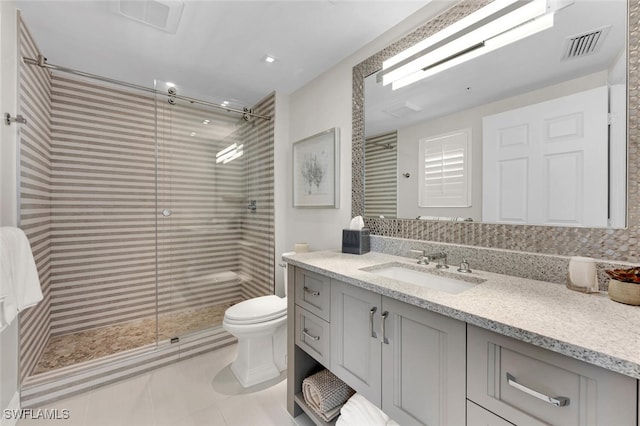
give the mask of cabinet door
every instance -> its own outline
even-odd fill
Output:
[[[331,349],[330,365],[333,373],[375,405],[381,407],[381,350],[378,338],[379,334],[381,296],[372,292],[344,283],[332,280],[331,285]]]
[[[386,338],[386,343],[382,343],[382,410],[401,425],[447,425],[456,426],[465,424],[465,368],[466,324],[462,322],[410,305],[391,299],[383,298],[383,312],[390,313],[385,321],[384,334],[381,338]]]

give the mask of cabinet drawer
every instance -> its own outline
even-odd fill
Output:
[[[330,346],[329,342],[330,330],[329,323],[296,305],[295,310],[295,343],[311,356],[327,368],[330,368]]]
[[[518,425],[541,425],[545,424],[560,425],[634,425],[636,421],[636,403],[637,391],[634,379],[519,341],[469,325],[467,335],[467,390],[469,399],[505,419]]]
[[[329,322],[330,314],[330,278],[301,268],[296,268],[295,279],[295,303],[308,311]]]
[[[467,400],[467,417],[466,426],[513,426],[513,424],[488,411],[472,402]]]

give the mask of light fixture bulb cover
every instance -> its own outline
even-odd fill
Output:
[[[412,59],[417,53],[409,56],[404,52],[383,63],[383,72],[386,67],[389,71],[383,74],[382,78],[384,86],[412,75],[454,60],[458,57],[466,55],[470,51],[482,46],[486,41],[526,23],[545,14],[547,10],[547,0],[534,0],[492,20],[486,24],[467,32],[439,47],[432,49],[427,48],[444,39],[439,33],[443,32],[448,34],[452,31],[447,28],[426,39],[422,46],[422,51],[427,50],[424,54]],[[504,0],[494,2],[475,12],[467,18],[471,18],[475,13],[482,18],[495,14],[497,6],[504,8],[511,5],[514,1]],[[451,26],[456,26],[453,35],[463,31],[455,24]],[[407,63],[403,64],[396,57],[406,57]],[[481,20],[471,19],[468,22],[473,24]],[[429,41],[433,37],[437,42]],[[417,49],[410,48],[412,52]],[[390,69],[393,64],[397,66]],[[490,14],[484,9],[489,9]]]

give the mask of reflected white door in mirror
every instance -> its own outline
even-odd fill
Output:
[[[489,116],[483,117],[483,199],[482,222],[601,227],[609,226],[609,189],[624,193],[624,185],[610,186],[608,174],[609,167],[608,118],[609,106],[608,87],[597,88]],[[624,224],[624,211],[611,211],[618,227]]]

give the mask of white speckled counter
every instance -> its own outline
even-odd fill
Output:
[[[295,254],[282,257],[286,262],[351,284],[414,305],[508,336],[635,378],[640,379],[640,308],[611,301],[605,292],[597,294],[584,294],[569,290],[562,285],[475,270],[470,274],[460,274],[452,267],[447,271],[451,274],[476,277],[487,280],[459,294],[451,294],[384,277],[360,269],[393,262],[416,266],[416,260],[374,252],[363,255],[344,254],[337,250]],[[436,266],[432,263],[421,268],[434,270]]]

